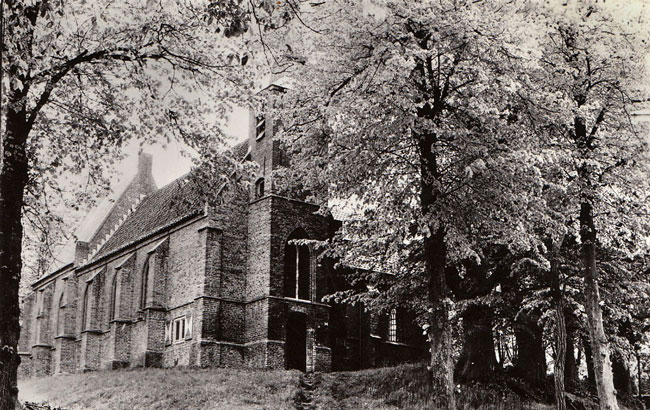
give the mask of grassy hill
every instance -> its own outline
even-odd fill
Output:
[[[57,406],[67,410],[82,409],[113,410],[156,409],[162,410],[179,409],[294,409],[293,401],[298,389],[300,373],[296,371],[273,371],[221,369],[137,369],[135,370],[103,371],[80,374],[57,376],[19,381],[19,397],[20,401],[46,402],[52,407]]]
[[[351,372],[319,374],[313,401],[317,409],[345,410],[350,409],[378,410],[407,409],[412,410],[433,408],[431,402],[432,394],[425,365],[402,365],[397,367],[382,368]],[[498,389],[493,386],[489,388],[458,386],[457,405],[459,410],[479,409],[484,410],[552,410],[554,406],[529,402],[520,398],[510,390]]]
[[[68,410],[83,409],[264,409],[346,410],[351,409],[386,410],[391,409],[419,409],[430,408],[431,395],[424,365],[404,365],[397,367],[304,376],[295,371],[280,371],[217,369],[145,369],[114,371],[104,371],[82,374],[56,376],[19,382],[19,399],[34,402],[45,402]],[[460,386],[458,395],[459,409],[552,409],[553,406],[525,402],[510,391]]]

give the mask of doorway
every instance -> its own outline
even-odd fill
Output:
[[[287,328],[285,349],[286,367],[288,369],[296,369],[302,371],[306,371],[306,355],[307,351],[306,346],[306,317],[304,314],[296,313],[292,313],[288,315],[287,324]]]

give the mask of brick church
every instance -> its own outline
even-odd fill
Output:
[[[297,245],[293,239],[325,240],[332,235],[341,223],[317,213],[316,205],[275,195],[272,171],[288,160],[274,134],[273,118],[251,115],[248,140],[235,148],[242,161],[256,161],[259,174],[249,192],[234,193],[219,206],[207,206],[199,200],[186,177],[157,189],[151,173],[152,156],[139,154],[137,174],[108,207],[97,210],[93,226],[87,227],[68,248],[67,256],[54,271],[35,282],[23,306],[19,374],[24,377],[143,366],[167,367],[182,366],[213,367],[291,368],[307,371],[323,371],[357,369],[418,359],[426,351],[421,333],[408,312],[395,309],[383,315],[367,313],[363,307],[322,302],[324,296],[344,287],[332,263],[317,259],[312,245]],[[271,85],[265,92],[282,91],[278,85]]]

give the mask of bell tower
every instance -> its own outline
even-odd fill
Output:
[[[274,82],[260,91],[259,94],[264,100],[261,112],[255,112],[251,111],[249,115],[249,133],[248,137],[249,153],[248,159],[254,161],[259,165],[259,169],[254,179],[254,187],[251,199],[254,200],[265,196],[274,192],[274,187],[272,174],[274,170],[281,166],[286,166],[288,161],[281,149],[280,141],[275,136],[280,127],[280,121],[273,117],[272,108],[273,101],[281,94],[286,92],[287,88]]]

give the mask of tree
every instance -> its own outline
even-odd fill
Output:
[[[416,307],[430,340],[430,373],[437,408],[454,408],[453,353],[452,326],[456,312],[447,281],[448,268],[467,259],[482,260],[481,245],[487,239],[511,248],[528,248],[535,239],[524,226],[537,207],[532,192],[541,188],[535,170],[528,166],[527,150],[530,135],[518,129],[516,65],[518,59],[516,43],[500,22],[518,19],[495,5],[471,2],[437,1],[418,3],[388,2],[371,10],[372,16],[355,2],[338,2],[308,21],[302,35],[303,45],[289,45],[293,52],[304,57],[304,64],[295,69],[295,90],[285,95],[281,112],[285,138],[292,153],[293,169],[278,176],[298,178],[303,189],[324,204],[346,203],[339,208],[360,210],[345,221],[344,228],[332,241],[332,255],[371,269],[364,271],[370,282],[387,289],[381,296],[372,291],[340,295],[373,304],[399,302]],[[395,273],[386,284],[372,269]]]
[[[566,209],[573,209],[573,228],[580,238],[583,269],[585,302],[596,383],[601,409],[618,409],[614,391],[607,338],[603,326],[597,262],[597,246],[611,246],[633,254],[643,248],[648,230],[646,178],[643,173],[647,145],[630,121],[627,109],[642,70],[637,63],[639,53],[644,53],[643,44],[635,41],[635,33],[629,33],[612,22],[609,16],[594,6],[584,7],[580,5],[566,9],[563,17],[552,15],[546,37],[542,42],[540,68],[533,76],[536,88],[545,96],[538,105],[545,108],[539,127],[555,129],[555,137],[549,143],[558,157],[563,159],[567,182]]]
[[[43,0],[30,1],[8,0],[2,2],[2,125],[0,151],[0,351],[0,409],[14,409],[17,397],[16,372],[18,364],[19,313],[18,290],[21,274],[24,209],[38,213],[48,195],[55,196],[63,189],[57,185],[61,174],[82,173],[92,185],[106,186],[106,166],[120,157],[120,149],[128,139],[140,138],[146,141],[178,139],[209,157],[224,139],[218,125],[225,117],[232,102],[244,100],[251,85],[242,68],[247,62],[247,54],[240,37],[232,37],[246,30],[251,13],[247,4],[237,1],[198,3],[194,5],[174,1],[152,2],[69,1]]]

